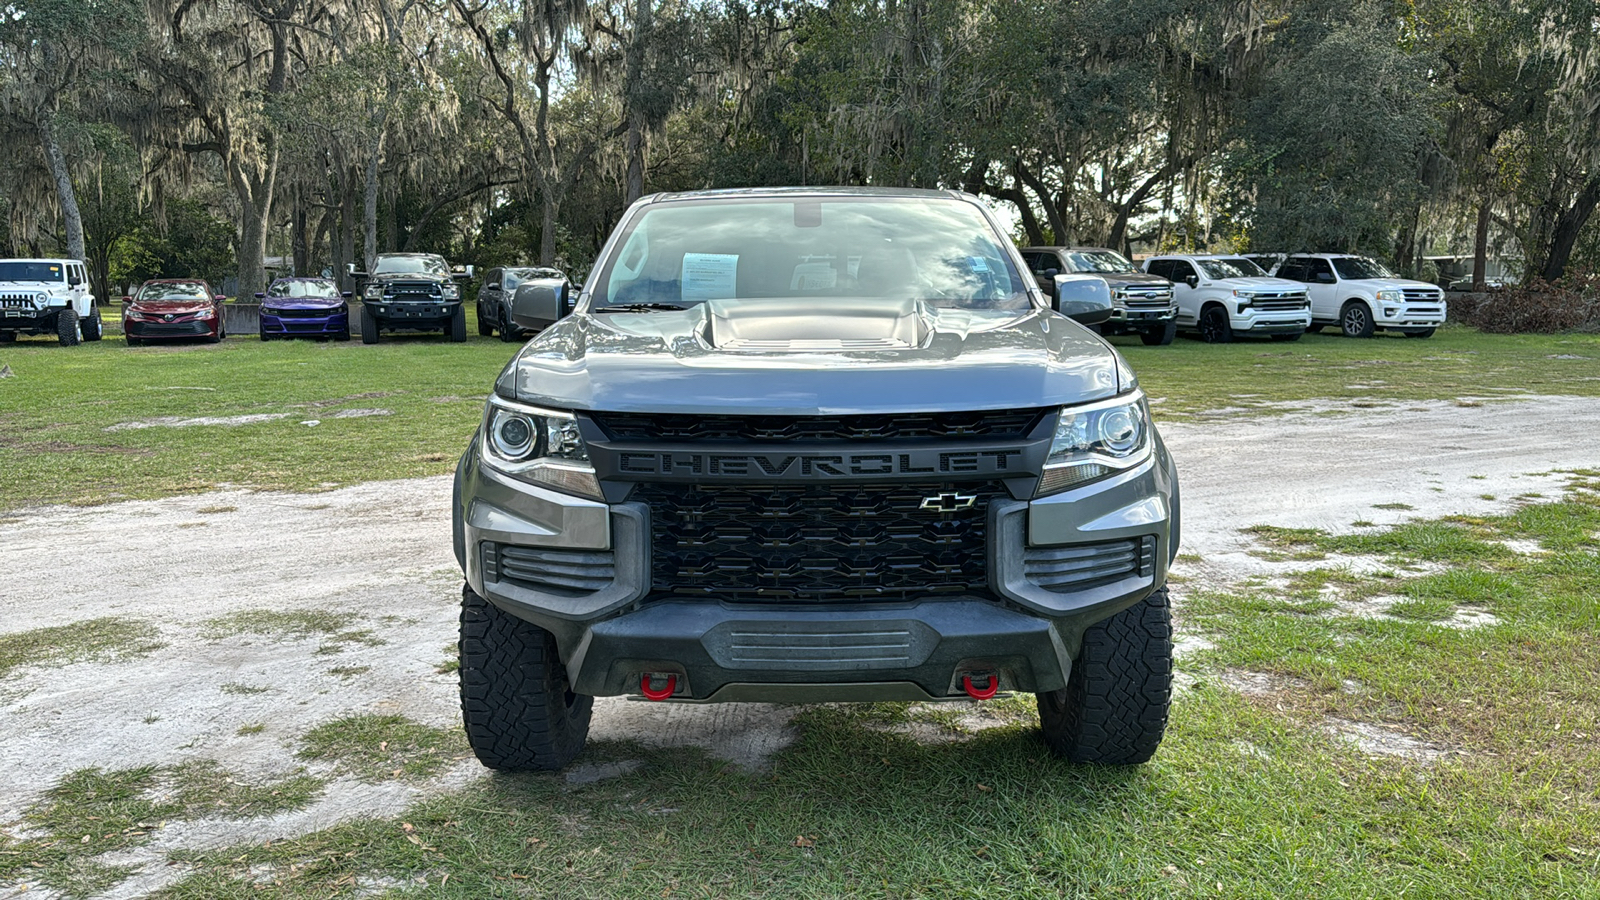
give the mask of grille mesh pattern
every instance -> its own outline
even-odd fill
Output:
[[[1040,408],[984,411],[814,417],[764,416],[717,416],[635,413],[595,413],[595,419],[613,440],[683,442],[706,441],[884,441],[938,439],[1023,439],[1047,411]]]
[[[985,592],[986,519],[990,499],[1005,493],[999,483],[947,484],[926,485],[640,485],[634,495],[652,509],[652,580],[655,593],[754,602],[806,602],[892,600],[937,594]],[[948,512],[921,508],[925,499],[947,493],[977,498],[970,508]]]

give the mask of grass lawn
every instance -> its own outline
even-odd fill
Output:
[[[474,334],[469,341],[453,345],[435,336],[387,336],[379,346],[231,338],[219,345],[179,345],[129,348],[115,339],[68,349],[40,337],[0,347],[0,365],[9,365],[15,377],[0,379],[0,511],[44,503],[91,503],[199,492],[222,484],[265,489],[318,490],[357,482],[449,472],[479,420],[483,398],[516,347]],[[1532,393],[1600,395],[1600,336],[1490,336],[1448,327],[1427,341],[1384,336],[1364,341],[1312,334],[1293,344],[1254,340],[1215,346],[1184,338],[1167,347],[1144,347],[1134,338],[1113,339],[1156,402],[1157,417],[1176,420],[1234,406],[1268,413],[1314,399],[1344,406],[1422,399],[1477,403],[1486,398]],[[243,424],[162,425],[159,420],[242,420]]]
[[[579,762],[614,776],[576,783],[560,775],[496,776],[432,795],[399,817],[352,821],[297,838],[169,855],[188,874],[158,897],[859,897],[1600,898],[1600,473],[1576,473],[1566,498],[1523,503],[1509,515],[1424,521],[1339,535],[1296,529],[1252,528],[1261,555],[1293,563],[1287,578],[1184,593],[1183,630],[1212,644],[1184,659],[1168,737],[1152,763],[1127,770],[1072,766],[1050,757],[1036,735],[1031,696],[987,703],[1006,724],[977,731],[946,709],[890,704],[805,707],[794,721],[798,738],[762,772],[746,772],[701,752],[596,742]],[[424,338],[367,346],[231,340],[219,346],[129,349],[112,341],[71,350],[34,340],[0,349],[16,378],[0,379],[0,508],[188,493],[219,484],[300,490],[449,470],[480,415],[481,399],[513,347],[476,336],[461,346]],[[1600,396],[1600,337],[1490,337],[1451,327],[1429,340],[1336,338],[1152,348],[1116,339],[1165,418],[1201,417],[1230,406],[1265,415],[1299,403],[1343,405],[1430,400],[1470,403],[1527,392]],[[131,874],[113,852],[153,841],[151,822],[296,809],[316,798],[322,783],[301,773],[263,784],[238,782],[217,766],[81,770],[48,791],[11,834],[0,828],[0,883],[37,882],[87,897]],[[462,754],[459,732],[373,714],[324,723],[282,749],[285,757],[369,781],[416,782]],[[382,640],[339,618],[269,610],[196,624],[220,633],[316,633],[329,642]],[[150,636],[106,620],[102,636],[59,660],[149,652]],[[271,416],[248,424],[106,429],[159,418]],[[1354,556],[1378,561],[1356,569],[1337,562]]]

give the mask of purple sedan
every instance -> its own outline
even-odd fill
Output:
[[[261,302],[259,333],[261,341],[294,336],[329,337],[341,341],[350,340],[350,321],[346,302],[352,294],[340,291],[331,279],[307,277],[291,277],[276,279],[266,292],[254,295]]]

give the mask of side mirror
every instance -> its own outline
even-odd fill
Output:
[[[567,296],[570,285],[565,280],[547,279],[526,281],[516,289],[511,306],[511,318],[516,325],[526,330],[540,330],[553,324],[567,313]]]
[[[219,303],[226,302],[228,298],[224,295],[214,295],[214,300]]]
[[[353,292],[347,291],[343,291],[340,295],[343,299],[348,300],[354,297]]]
[[[1110,287],[1106,281],[1098,277],[1087,275],[1055,275],[1054,280],[1053,308],[1058,312],[1084,325],[1098,324],[1110,319],[1113,309]]]
[[[1187,286],[1194,290],[1198,285],[1199,279],[1197,275],[1192,274],[1185,277],[1184,282]]]
[[[456,280],[461,281],[469,280],[473,277],[474,271],[474,267],[469,265],[467,266],[455,266],[451,273],[451,277]]]
[[[1057,268],[1053,267],[1049,267],[1042,270],[1042,274],[1047,278],[1052,278],[1063,273]]]
[[[347,267],[347,275],[354,276],[358,274],[356,265],[353,263],[348,263],[346,269]]]
[[[266,295],[264,292],[255,292],[254,297],[258,300],[263,300]]]
[[[120,299],[123,304],[130,304],[133,299],[131,296],[125,295]]]

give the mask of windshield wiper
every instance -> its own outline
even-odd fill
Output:
[[[596,308],[593,312],[600,313],[660,311],[679,311],[687,309],[687,307],[669,303],[642,302],[608,306]]]

